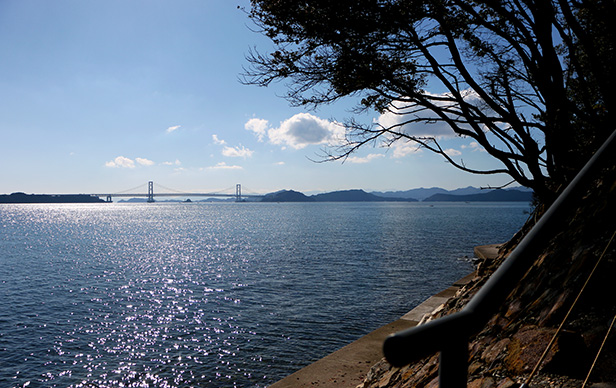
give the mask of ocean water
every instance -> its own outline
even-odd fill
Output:
[[[276,204],[254,203],[168,203],[164,204],[124,204],[0,205],[0,387],[264,387],[398,317],[472,270],[472,249],[476,245],[507,241],[528,218],[528,203],[296,203]]]

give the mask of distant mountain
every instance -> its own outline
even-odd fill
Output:
[[[485,191],[479,188],[468,186],[469,187],[456,189],[450,191],[439,187],[425,188],[420,188],[403,191],[374,192],[372,194],[383,197],[390,198],[411,198],[420,201],[422,201],[436,194],[468,195],[474,194],[478,194]]]
[[[471,186],[468,186],[464,188],[460,188],[448,191],[447,195],[448,194],[457,195],[468,195],[483,194],[489,191],[490,190],[487,190]]]
[[[261,202],[373,202],[396,201],[417,201],[413,199],[399,198],[387,198],[378,196],[366,192],[363,190],[358,189],[352,190],[338,191],[307,196],[300,192],[289,190],[284,190],[273,193],[267,194],[262,198]]]
[[[363,190],[357,189],[353,190],[338,191],[327,193],[319,194],[309,197],[318,202],[374,202],[397,201],[415,201],[417,200],[404,198],[389,198],[375,195],[371,193],[368,193]]]
[[[477,194],[459,195],[439,193],[425,199],[424,202],[481,202],[530,202],[533,198],[533,193],[529,191],[522,191],[515,189],[510,189],[506,190],[502,189],[499,189]]]
[[[448,191],[442,188],[434,187],[430,188],[419,188],[402,191],[375,192],[370,193],[380,197],[391,198],[416,199],[420,201],[435,194],[440,193],[448,193]]]
[[[403,201],[407,202],[420,200],[427,201],[444,202],[442,201],[473,202],[481,201],[488,202],[512,202],[532,201],[532,191],[526,188],[506,189],[497,189],[488,191],[469,186],[469,187],[449,191],[441,188],[423,188],[397,192],[373,193],[368,193],[361,189],[337,191],[307,196],[303,193],[292,190],[284,190],[268,194],[263,197],[261,202],[384,202]],[[408,197],[409,195],[414,195],[419,198]],[[434,193],[432,194],[426,197],[430,193]],[[398,194],[397,198],[394,194]]]
[[[412,198],[420,201],[424,201],[437,194],[454,195],[458,196],[461,195],[470,195],[483,194],[492,191],[471,186],[450,190],[437,187],[427,188],[420,188],[403,191],[373,192],[370,192],[375,195],[390,198]],[[532,190],[524,187],[517,187],[515,188],[506,190],[516,190],[524,192],[532,192]]]
[[[274,193],[266,194],[261,200],[261,202],[314,202],[314,199],[312,197],[308,197],[302,193],[292,190],[282,190]]]

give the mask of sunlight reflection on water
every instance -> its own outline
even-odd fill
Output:
[[[472,254],[472,246],[507,240],[525,220],[526,204],[448,204],[433,206],[409,203],[333,204],[191,204],[1,205],[0,212],[1,253],[0,288],[4,297],[0,302],[0,386],[59,387],[135,387],[226,386],[259,387],[267,385],[403,314],[422,300],[469,272],[473,267],[460,257]]]

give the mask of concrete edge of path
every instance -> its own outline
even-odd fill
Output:
[[[474,254],[476,258],[483,259],[493,259],[497,257],[500,248],[503,244],[491,244],[487,245],[483,245],[474,247]]]

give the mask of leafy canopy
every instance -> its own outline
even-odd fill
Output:
[[[614,81],[614,32],[610,24],[616,14],[616,2],[612,0],[343,0],[253,0],[249,14],[261,31],[275,43],[277,49],[271,53],[251,52],[248,57],[251,66],[245,75],[245,83],[266,86],[277,79],[290,81],[287,98],[294,105],[317,106],[348,96],[358,97],[359,109],[373,109],[391,119],[366,125],[351,119],[346,123],[347,137],[343,146],[328,153],[330,159],[344,158],[365,144],[381,139],[387,146],[397,141],[411,141],[439,154],[456,167],[469,172],[483,174],[505,173],[521,184],[533,188],[540,199],[547,202],[570,180],[613,128],[610,111]],[[500,168],[490,169],[468,166],[448,155],[439,143],[439,138],[413,131],[419,125],[446,125],[455,135],[472,139],[500,162]]]

